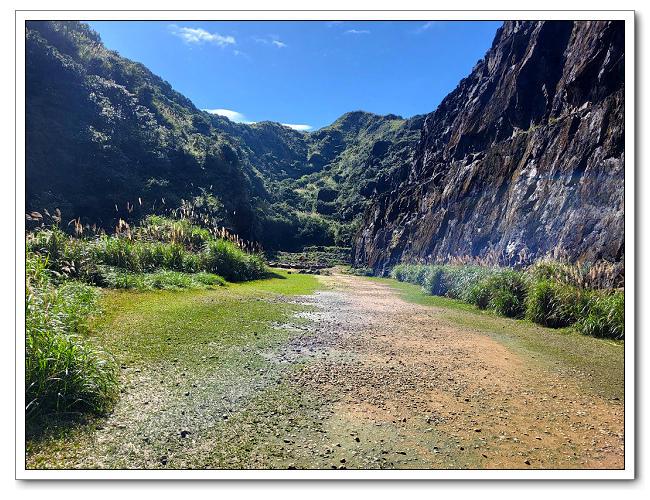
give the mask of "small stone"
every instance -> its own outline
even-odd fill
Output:
[[[530,461],[529,460],[525,460],[524,464],[525,463],[527,465],[531,465]]]
[[[185,396],[189,396],[190,394],[189,390],[188,392],[185,392],[184,394]]]
[[[355,441],[358,442],[360,442],[360,438],[359,437],[355,437]]]
[[[181,433],[180,432],[182,438],[184,438],[188,435],[192,433],[191,432],[186,430],[182,430]]]
[[[164,455],[160,457],[160,462],[164,465],[166,465],[168,461],[168,457],[165,455]]]
[[[344,463],[347,461],[345,460],[347,459],[344,458],[340,459],[341,464],[342,463]]]
[[[475,428],[474,431],[476,432],[480,432],[482,431],[481,428]]]
[[[291,470],[295,470],[296,468],[295,464],[293,463],[291,463],[287,468]]]

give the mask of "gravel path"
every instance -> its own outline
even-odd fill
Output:
[[[294,375],[291,382],[319,393],[334,413],[324,421],[321,443],[312,439],[292,440],[303,445],[295,449],[292,467],[301,468],[542,469],[620,469],[624,467],[624,418],[622,401],[602,399],[579,390],[572,377],[553,369],[532,355],[526,359],[486,336],[453,327],[436,318],[436,309],[403,302],[384,284],[341,274],[320,278],[326,288],[304,301],[317,307],[311,317],[316,321],[315,334],[297,337],[278,358],[294,361],[300,357],[316,359]],[[326,453],[313,454],[313,448],[324,449]]]

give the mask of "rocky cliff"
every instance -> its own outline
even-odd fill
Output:
[[[366,212],[353,246],[353,262],[358,267],[371,267],[380,275],[397,263],[443,261],[451,257],[477,257],[498,256],[505,263],[528,262],[544,256],[563,255],[574,261],[596,261],[601,259],[624,264],[624,23],[614,21],[586,22],[550,21],[546,22],[506,22],[497,33],[492,47],[464,81],[425,120],[413,158],[379,183],[387,187]]]

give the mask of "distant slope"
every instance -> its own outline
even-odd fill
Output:
[[[622,270],[624,261],[624,22],[548,22],[508,22],[497,32],[493,46],[471,72],[426,120],[412,160],[392,172],[385,180],[388,185],[365,214],[353,247],[354,265],[373,267],[380,275],[399,262],[421,262],[466,256],[478,257],[497,256],[506,264],[554,255],[579,260],[618,262]]]
[[[377,188],[377,176],[391,171],[408,158],[411,146],[419,139],[422,116],[407,120],[391,115],[384,117],[362,112],[349,113],[326,128],[308,135],[270,121],[248,125],[231,123],[227,118],[203,112],[142,65],[124,58],[104,47],[98,34],[81,22],[28,22],[26,28],[26,212],[61,209],[64,223],[73,219],[110,228],[121,218],[135,221],[149,213],[164,212],[189,202],[229,229],[268,248],[300,250],[304,245],[350,245],[362,214]]]

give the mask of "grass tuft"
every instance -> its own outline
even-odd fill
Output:
[[[26,406],[26,417],[28,421],[40,416],[54,413],[61,414],[83,411],[103,411],[109,407],[117,391],[116,368],[109,354],[84,337],[88,326],[88,317],[96,307],[99,294],[94,287],[81,283],[68,283],[57,288],[51,282],[50,273],[47,269],[47,258],[27,253],[26,258],[26,375],[25,384]]]

